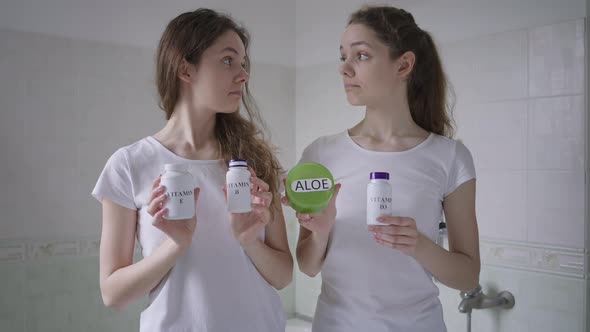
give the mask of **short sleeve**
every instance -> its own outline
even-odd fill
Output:
[[[133,188],[131,178],[131,174],[127,155],[124,149],[119,149],[108,160],[91,194],[102,203],[103,199],[108,199],[117,204],[130,209],[136,210],[137,206],[134,202]]]
[[[458,141],[455,143],[455,150],[454,157],[451,162],[449,171],[447,184],[445,192],[445,197],[452,193],[454,191],[462,184],[476,177],[474,164],[472,156],[470,152],[464,144]]]

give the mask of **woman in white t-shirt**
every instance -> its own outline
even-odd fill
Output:
[[[436,48],[430,35],[417,26],[411,14],[403,10],[391,7],[365,7],[352,14],[342,35],[340,72],[349,104],[366,106],[364,118],[355,126],[338,134],[318,138],[304,150],[301,160],[323,163],[333,174],[336,184],[335,193],[327,208],[318,214],[297,214],[301,226],[297,249],[297,257],[300,270],[312,277],[321,271],[322,285],[313,322],[313,330],[318,332],[389,331],[418,332],[438,332],[446,330],[437,288],[433,281],[433,276],[446,286],[466,291],[477,286],[480,268],[478,233],[475,210],[475,172],[471,154],[463,144],[450,138],[452,134],[451,120],[446,107],[446,80]],[[392,199],[393,215],[380,217],[385,226],[366,226],[366,195],[370,172],[389,172],[393,194]],[[449,251],[441,248],[435,242],[443,212],[448,226]]]
[[[249,75],[248,34],[229,17],[206,8],[179,15],[166,26],[157,51],[156,83],[167,123],[159,132],[118,150],[109,159],[93,191],[93,195],[102,202],[103,214],[100,250],[100,289],[106,306],[119,307],[149,293],[149,306],[141,313],[140,331],[223,331],[282,332],[285,328],[285,317],[280,299],[275,289],[280,289],[291,283],[293,262],[289,251],[281,206],[275,198],[279,189],[279,164],[257,126],[252,121],[259,118],[252,104],[247,84]],[[166,197],[159,176],[168,162],[190,164],[190,170],[197,186],[195,190],[196,218],[172,222],[163,218],[166,210],[163,206]],[[252,212],[236,214],[227,212],[224,188],[228,160],[233,158],[247,159],[252,173]],[[135,264],[132,260],[136,235],[141,246],[144,258]],[[239,114],[240,100],[244,105],[248,119]]]

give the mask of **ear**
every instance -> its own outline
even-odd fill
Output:
[[[411,73],[413,69],[415,62],[416,58],[414,53],[410,51],[407,51],[400,56],[397,61],[398,62],[397,69],[397,74],[403,79],[407,79]]]
[[[178,72],[178,77],[183,81],[187,83],[191,83],[191,69],[192,65],[185,59],[183,59],[179,67]]]

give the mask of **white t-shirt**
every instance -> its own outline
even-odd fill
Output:
[[[301,161],[313,161],[321,163],[331,171],[336,183],[342,184],[336,203],[337,217],[329,239],[326,257],[321,271],[322,285],[313,322],[313,331],[320,332],[394,331],[413,332],[446,332],[437,285],[433,284],[432,276],[415,259],[400,252],[376,243],[366,225],[366,192],[370,172],[389,172],[392,189],[393,214],[414,218],[421,233],[434,241],[438,232],[438,224],[442,217],[442,200],[461,184],[475,177],[475,171],[470,151],[461,143],[433,133],[424,142],[409,150],[401,152],[379,152],[367,150],[357,145],[346,132],[319,138],[304,150]]]
[[[106,198],[120,205],[137,211],[138,218],[137,235],[144,257],[149,256],[167,236],[151,224],[153,219],[146,211],[153,181],[161,174],[165,163],[188,163],[196,183],[201,189],[197,207],[197,224],[192,243],[188,250],[178,258],[173,268],[149,294],[149,305],[141,314],[140,331],[209,332],[239,331],[262,332],[276,332],[285,330],[285,316],[280,297],[273,287],[264,280],[238,242],[232,235],[222,187],[225,182],[226,166],[219,160],[200,161],[183,158],[173,153],[152,137],[147,137],[114,153],[108,161],[92,193],[100,201]]]

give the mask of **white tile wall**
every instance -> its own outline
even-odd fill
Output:
[[[480,236],[503,239],[518,241],[526,241],[527,237],[526,198],[526,185],[527,175],[525,171],[498,170],[477,170],[477,188],[476,207]]]
[[[457,42],[440,46],[440,52],[443,59],[460,59],[460,61],[444,61],[444,65],[453,86],[457,93],[457,100],[462,103],[497,101],[523,98],[527,96],[527,54],[526,31],[515,31],[508,33],[497,34],[472,40],[468,43],[462,42]]]
[[[458,137],[465,142],[472,153],[477,169],[526,170],[527,132],[527,100],[514,100],[516,101],[492,102],[488,103],[458,104],[455,109]]]
[[[540,27],[528,30],[529,42],[529,93],[531,97],[556,95],[582,94],[584,87],[584,20],[578,20]]]
[[[584,128],[584,95],[574,95],[572,96],[532,99],[529,103],[528,112],[529,116],[527,165],[529,169],[550,170],[584,170],[584,147],[585,143]]]
[[[551,244],[577,248],[584,248],[584,172],[530,171],[527,175],[527,237],[529,242]]]

